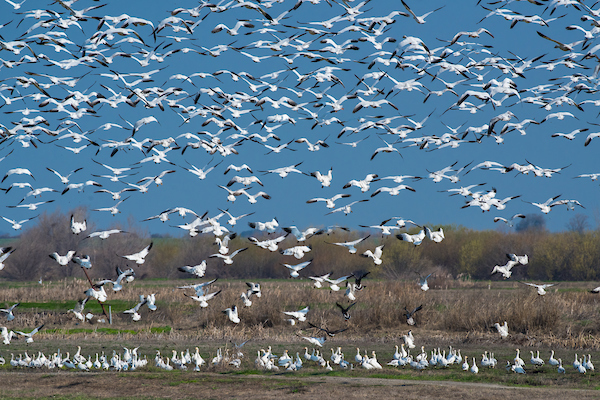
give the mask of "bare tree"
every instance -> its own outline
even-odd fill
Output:
[[[575,232],[581,234],[588,230],[590,226],[589,217],[586,215],[578,213],[571,218],[566,225],[566,228],[570,231]]]

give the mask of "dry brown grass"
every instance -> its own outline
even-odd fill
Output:
[[[415,282],[365,280],[366,288],[357,293],[357,305],[351,310],[352,320],[345,321],[335,303],[350,304],[343,291],[332,292],[328,289],[317,289],[307,280],[275,280],[262,282],[263,297],[252,297],[252,307],[244,307],[239,297],[246,288],[245,282],[236,280],[218,280],[211,290],[222,290],[221,294],[209,302],[209,307],[202,308],[175,287],[192,281],[134,281],[118,293],[108,289],[110,299],[105,305],[113,304],[113,324],[110,328],[148,332],[152,328],[168,326],[173,329],[167,335],[172,339],[243,340],[248,337],[263,339],[288,340],[299,335],[319,335],[304,322],[291,327],[282,311],[298,310],[309,305],[308,321],[329,329],[349,328],[342,336],[349,341],[365,338],[397,339],[409,329],[403,314],[404,307],[411,309],[422,304],[424,309],[417,314],[417,326],[412,329],[436,337],[459,338],[474,340],[499,340],[493,324],[507,320],[511,335],[509,340],[528,345],[539,343],[568,347],[600,348],[598,316],[600,309],[597,297],[571,284],[562,291],[551,291],[545,296],[538,296],[533,289],[515,282],[468,282],[437,278],[430,281],[432,289],[427,292],[421,291]],[[52,304],[72,301],[80,297],[89,284],[85,281],[68,279],[54,282],[3,288],[0,292],[0,307],[18,301]],[[47,329],[63,329],[104,327],[104,324],[81,324],[65,309],[53,309],[39,305],[35,308],[18,307],[16,311],[16,319],[5,325],[18,329],[45,323]],[[140,294],[156,293],[158,309],[154,313],[142,308],[142,321],[134,322],[121,311],[134,305]],[[235,304],[238,306],[241,323],[236,325],[230,322],[221,311]],[[53,334],[59,336],[66,334],[59,331]],[[580,283],[581,288],[590,286]]]

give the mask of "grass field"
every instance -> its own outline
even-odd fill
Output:
[[[139,353],[150,360],[148,367],[141,371],[90,373],[87,381],[105,381],[103,374],[125,380],[134,386],[150,380],[172,387],[203,386],[225,379],[232,391],[239,379],[245,382],[252,376],[252,387],[280,385],[273,381],[283,380],[287,393],[309,393],[321,385],[314,379],[369,379],[430,385],[453,383],[478,384],[559,390],[598,390],[600,384],[593,372],[579,374],[571,365],[577,352],[579,356],[591,354],[593,360],[600,359],[598,332],[599,299],[587,291],[593,284],[582,282],[560,283],[545,296],[539,296],[530,288],[517,282],[485,282],[433,280],[429,291],[422,292],[414,282],[366,280],[365,289],[357,293],[356,306],[351,309],[352,318],[346,322],[334,303],[349,304],[342,292],[314,288],[311,282],[300,280],[277,280],[261,281],[263,296],[254,299],[251,307],[244,307],[238,296],[246,289],[245,281],[219,279],[210,290],[222,290],[221,294],[209,302],[209,307],[203,309],[176,288],[192,281],[136,280],[119,292],[108,291],[113,324],[80,322],[68,311],[89,284],[78,279],[42,283],[0,284],[0,308],[24,299],[15,310],[15,320],[2,323],[10,329],[28,331],[42,324],[46,324],[30,345],[18,339],[0,349],[0,354],[8,361],[0,370],[2,376],[13,376],[18,370],[8,365],[11,355],[61,352],[73,355],[81,345],[83,355],[122,353],[124,347],[139,347]],[[323,336],[305,323],[290,325],[281,311],[298,310],[309,305],[308,322],[330,329],[348,329],[327,340],[322,350],[325,360],[331,356],[331,348],[341,347],[347,360],[352,362],[358,346],[362,353],[375,351],[384,369],[377,371],[335,369],[330,373],[308,360],[298,372],[257,370],[254,361],[259,350],[271,346],[274,354],[281,355],[285,349],[292,355],[314,348],[300,336]],[[478,375],[466,373],[457,365],[447,368],[429,368],[424,371],[386,366],[403,337],[411,327],[417,347],[411,354],[419,353],[422,345],[428,354],[436,347],[448,352],[450,346],[461,350],[462,356],[476,357],[478,365],[484,352],[493,353],[499,362],[495,370],[481,367]],[[153,366],[157,349],[163,357],[196,347],[208,364],[200,374],[190,371],[163,371]],[[209,364],[220,347],[224,353],[233,352],[233,344],[247,340],[241,367]],[[135,306],[138,295],[156,293],[158,310],[153,312],[143,308],[141,321],[135,322],[121,311]],[[567,372],[560,376],[549,364],[537,369],[529,365],[530,351],[538,352],[546,361],[552,348],[562,360]],[[25,368],[26,375],[40,391],[34,397],[43,392],[42,380],[30,377],[49,375],[48,380],[68,381],[81,372],[32,370]],[[525,376],[505,371],[506,361],[514,359],[516,347],[527,364]],[[417,326],[409,327],[402,313],[404,307],[411,309],[420,304],[424,307],[417,315]],[[232,324],[221,311],[235,303],[240,309],[241,324]],[[510,336],[502,340],[492,324],[508,320]],[[99,303],[89,300],[85,310],[99,316],[102,312]],[[96,398],[83,391],[69,393],[70,398]],[[4,391],[1,398],[18,397],[27,393]],[[139,389],[149,398],[165,396]],[[130,397],[141,398],[137,393],[129,393]]]

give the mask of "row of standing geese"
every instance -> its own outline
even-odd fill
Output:
[[[148,366],[148,358],[139,356],[137,348],[131,349],[124,347],[122,356],[114,350],[111,358],[107,357],[104,353],[86,357],[81,354],[81,346],[71,358],[69,351],[63,356],[60,350],[47,357],[42,351],[32,357],[25,352],[16,356],[12,354],[9,366],[17,368],[69,369],[82,371],[99,370],[131,371]],[[266,349],[259,349],[254,364],[256,369],[272,371],[283,369],[287,371],[296,371],[305,366],[321,367],[330,372],[335,365],[341,369],[362,368],[368,370],[385,368],[379,363],[375,350],[369,356],[366,350],[361,354],[360,348],[356,348],[356,353],[348,362],[341,347],[331,348],[331,355],[328,360],[318,349],[313,348],[312,353],[304,346],[304,353],[296,352],[295,359],[286,349],[281,356],[274,355],[270,346]],[[462,356],[461,351],[449,346],[448,352],[439,348],[433,348],[428,355],[423,345],[419,354],[412,356],[402,343],[400,347],[396,344],[392,359],[385,365],[391,367],[407,367],[421,371],[425,369],[459,367],[464,371],[476,374],[480,372],[476,357]],[[227,346],[224,353],[220,347],[209,364],[201,355],[198,346],[192,354],[189,349],[185,351],[172,350],[172,355],[163,357],[159,350],[155,351],[154,366],[164,370],[189,370],[200,371],[202,367],[232,366],[239,369],[245,356],[241,349],[244,343],[231,349]],[[519,374],[525,374],[527,369],[541,370],[546,364],[539,351],[530,351],[531,357],[528,363],[520,357],[520,350],[516,348],[516,356],[511,360],[506,360],[505,370]],[[584,374],[595,370],[590,354],[580,357],[575,354],[572,366],[577,373]],[[482,368],[496,368],[499,362],[491,352],[485,351],[481,356],[479,364]],[[566,374],[561,358],[554,358],[553,349],[546,363],[558,373]],[[6,359],[0,356],[0,365],[6,365]]]

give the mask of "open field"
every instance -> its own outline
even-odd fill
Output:
[[[44,327],[31,345],[17,339],[0,349],[8,364],[0,368],[2,378],[13,385],[3,385],[1,398],[36,398],[55,395],[76,398],[122,397],[127,398],[191,398],[202,392],[201,398],[237,398],[265,398],[305,396],[351,392],[350,398],[365,398],[377,393],[385,394],[392,385],[406,397],[435,398],[480,398],[485,394],[495,397],[508,387],[532,398],[560,395],[564,397],[595,398],[600,385],[593,371],[580,375],[571,365],[575,356],[591,355],[592,360],[600,359],[600,343],[598,332],[599,299],[589,292],[590,282],[560,283],[545,296],[539,296],[530,288],[517,282],[476,282],[439,279],[430,281],[430,291],[422,292],[414,282],[366,280],[365,289],[357,293],[357,305],[351,310],[352,318],[345,322],[334,303],[348,303],[342,292],[314,288],[311,283],[303,280],[261,280],[263,296],[253,299],[252,307],[242,307],[238,295],[247,287],[242,280],[218,280],[211,290],[223,290],[204,310],[175,287],[191,281],[136,280],[119,292],[110,293],[105,306],[112,306],[113,324],[80,322],[66,311],[75,305],[75,299],[86,287],[87,282],[75,280],[35,283],[1,284],[0,307],[26,298],[15,310],[15,319],[4,324],[10,329],[27,331],[43,323]],[[308,321],[330,329],[348,328],[326,341],[322,351],[326,361],[331,355],[330,348],[341,347],[347,360],[356,365],[354,370],[343,370],[336,365],[331,373],[305,359],[302,370],[295,372],[257,370],[254,362],[257,352],[270,346],[278,357],[287,349],[292,356],[314,348],[299,336],[323,336],[303,322],[290,327],[281,311],[299,309],[309,305]],[[78,345],[84,357],[123,352],[123,347],[134,348],[149,360],[148,366],[138,371],[81,372],[23,368],[14,368],[8,365],[11,355],[44,353],[49,356],[60,349],[62,356],[75,354]],[[411,351],[415,356],[423,345],[428,356],[435,347],[447,352],[450,346],[461,351],[463,356],[476,357],[481,372],[476,375],[462,371],[459,364],[449,368],[431,367],[419,372],[411,368],[386,366],[409,328],[401,311],[422,304],[424,309],[417,314],[417,325],[412,329],[417,347]],[[164,357],[196,348],[207,362],[201,371],[163,371],[153,365],[157,349]],[[156,293],[158,311],[143,309],[141,321],[135,322],[121,312],[136,303],[131,300],[141,293]],[[225,355],[233,352],[234,344],[248,340],[240,367],[210,364],[220,347]],[[529,364],[530,350],[548,360],[552,348],[563,361],[567,374],[559,375],[549,364],[537,369]],[[375,351],[383,370],[365,371],[353,361],[357,346],[363,353]],[[515,348],[520,348],[527,374],[519,375],[505,371],[506,361],[515,358]],[[239,304],[241,324],[232,324],[221,311],[232,304]],[[493,353],[499,364],[494,370],[480,366],[482,353]],[[492,324],[508,320],[509,338],[501,339]],[[89,300],[85,310],[97,315],[102,314],[99,304]]]

